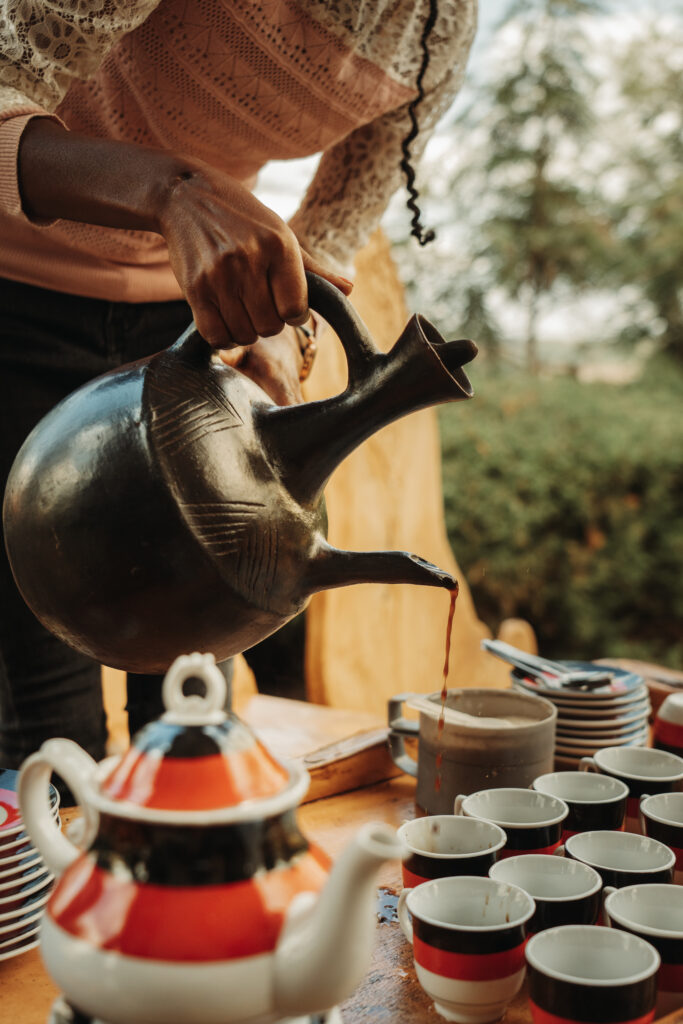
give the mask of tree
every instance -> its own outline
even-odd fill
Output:
[[[596,84],[585,56],[591,45],[585,32],[586,17],[602,9],[593,0],[527,0],[512,5],[498,29],[498,41],[490,50],[491,76],[474,82],[475,98],[451,126],[450,155],[439,158],[440,172],[425,190],[453,246],[461,245],[457,266],[439,291],[431,282],[430,286],[443,305],[446,293],[462,308],[464,295],[489,296],[480,302],[491,326],[491,298],[512,302],[523,313],[527,369],[538,371],[538,321],[544,302],[568,288],[597,286],[610,264],[615,237],[583,151],[596,126],[591,101]],[[463,245],[470,259],[462,259]]]
[[[615,122],[620,128],[613,136],[613,157],[621,169],[621,190],[615,202],[614,217],[621,243],[619,255],[612,268],[612,276],[616,283],[627,282],[637,287],[637,295],[646,297],[647,305],[634,306],[632,323],[624,334],[625,340],[638,340],[647,337],[656,339],[659,348],[683,365],[683,115],[680,102],[682,70],[683,20],[667,22],[666,29],[652,28],[647,37],[629,45],[615,60],[615,70],[620,79],[621,107]]]

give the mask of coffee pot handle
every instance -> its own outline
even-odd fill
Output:
[[[391,758],[399,769],[416,778],[418,769],[417,762],[406,753],[404,736],[419,737],[419,723],[402,717],[403,703],[417,695],[413,693],[404,693],[391,698],[388,702],[388,720],[389,730],[388,741]]]
[[[342,292],[328,281],[308,270],[305,275],[308,287],[309,307],[323,317],[337,334],[344,350],[348,368],[349,386],[366,379],[371,368],[383,355],[373,341],[368,329],[351,303]],[[214,351],[199,334],[192,323],[176,344],[182,351],[185,358],[199,367],[207,366]]]
[[[325,279],[307,270],[306,275],[309,294],[309,306],[326,320],[337,334],[345,352],[348,367],[349,385],[353,385],[357,380],[366,379],[370,368],[382,354],[373,341],[368,329],[351,303],[341,291]]]
[[[73,741],[65,738],[54,738],[43,743],[40,749],[25,760],[21,768],[18,787],[19,806],[31,841],[37,847],[49,869],[56,875],[60,874],[83,852],[61,832],[50,811],[49,785],[53,770],[67,783],[82,811],[85,827],[82,833],[82,848],[88,848],[98,831],[99,816],[86,794],[87,781],[97,767],[95,760]]]

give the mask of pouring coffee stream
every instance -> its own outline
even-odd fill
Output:
[[[134,672],[163,672],[179,653],[208,649],[219,661],[253,646],[297,615],[316,591],[364,582],[409,583],[454,589],[453,576],[417,556],[399,551],[354,552],[337,550],[327,542],[323,489],[334,468],[370,434],[403,415],[436,404],[470,398],[474,392],[462,367],[476,355],[476,345],[468,340],[446,342],[424,316],[413,316],[389,353],[379,351],[352,305],[327,281],[308,273],[309,305],[327,320],[339,336],[348,362],[348,385],[341,395],[284,409],[274,405],[262,389],[238,371],[212,359],[212,351],[192,326],[171,348],[93,380],[60,403],[31,433],[17,456],[6,489],[3,513],[8,553],[17,584],[38,619],[65,642],[105,664]]]

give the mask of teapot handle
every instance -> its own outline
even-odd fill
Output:
[[[55,875],[59,875],[83,852],[63,834],[55,823],[50,812],[49,791],[50,776],[54,770],[62,777],[72,791],[77,802],[81,807],[85,824],[82,846],[86,849],[95,837],[99,822],[99,815],[85,794],[85,784],[96,768],[95,760],[70,739],[55,738],[44,742],[40,749],[25,760],[21,768],[18,787],[19,806],[30,838],[41,854],[48,867]]]
[[[309,306],[326,320],[337,334],[344,349],[348,367],[349,385],[367,377],[368,370],[382,354],[373,341],[368,329],[351,303],[342,292],[328,281],[308,270],[306,276],[309,294]]]
[[[353,306],[340,290],[325,279],[310,271],[306,271],[310,307],[327,321],[339,337],[346,356],[350,386],[362,379],[366,379],[369,368],[383,355],[373,342],[368,329]],[[208,365],[214,351],[199,334],[193,322],[173,347],[181,350],[185,358],[199,368]]]

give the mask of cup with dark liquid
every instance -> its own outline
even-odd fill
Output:
[[[507,838],[505,847],[499,855],[501,859],[522,854],[552,854],[560,845],[564,822],[569,813],[566,803],[560,798],[522,788],[486,789],[469,795],[459,795],[454,802],[454,813],[493,822],[505,831]]]
[[[430,815],[451,813],[455,796],[493,787],[529,787],[536,777],[552,770],[554,763],[555,729],[557,710],[551,702],[543,698],[514,691],[482,688],[461,688],[427,694],[401,694],[391,699],[388,705],[389,739],[392,758],[401,770],[415,777],[417,781],[415,801],[420,811]],[[407,718],[404,714],[404,704],[418,712],[419,720]],[[405,746],[412,741],[417,741],[417,758],[412,757]]]
[[[410,851],[402,864],[403,887],[413,887],[431,879],[461,875],[486,876],[506,842],[506,834],[499,826],[482,820],[449,815],[420,817],[406,822],[398,829],[398,834]]]
[[[607,775],[575,771],[557,771],[539,777],[533,781],[533,790],[562,798],[570,810],[564,825],[562,841],[579,832],[599,830],[623,830],[629,792],[628,787],[624,781]]]

